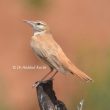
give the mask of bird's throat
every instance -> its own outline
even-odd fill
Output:
[[[38,31],[34,32],[34,36],[37,35],[41,35],[46,33],[46,30],[42,31]]]

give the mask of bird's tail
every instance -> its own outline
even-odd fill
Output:
[[[83,72],[76,67],[76,66],[71,63],[71,66],[69,66],[72,74],[76,75],[77,76],[81,79],[87,82],[92,82],[93,81],[92,78],[91,78]]]

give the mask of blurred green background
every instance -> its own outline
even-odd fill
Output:
[[[35,89],[32,89],[32,84],[43,77],[44,73],[46,73],[50,70],[48,68],[45,70],[13,70],[12,66],[16,65],[20,66],[27,65],[45,65],[39,61],[34,55],[30,47],[30,40],[33,33],[31,28],[23,22],[24,19],[31,20],[42,20],[48,23],[55,39],[61,46],[64,51],[74,64],[94,79],[94,83],[90,84],[86,84],[81,81],[75,77],[74,79],[71,75],[66,75],[59,74],[55,77],[54,84],[54,88],[59,99],[63,101],[70,110],[76,110],[76,107],[82,98],[84,99],[84,106],[83,110],[109,110],[110,106],[109,102],[110,100],[110,86],[109,88],[110,80],[110,29],[110,1],[104,0],[97,0],[93,1],[87,0],[84,1],[80,0],[0,0],[0,11],[1,15],[0,20],[0,51],[1,49],[0,56],[0,110],[36,110],[40,108],[36,99],[36,93]]]

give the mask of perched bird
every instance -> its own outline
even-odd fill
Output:
[[[76,67],[69,59],[65,54],[62,49],[57,43],[54,39],[51,33],[50,32],[48,25],[43,21],[38,21],[40,20],[35,21],[23,20],[27,23],[33,27],[34,35],[32,37],[31,42],[31,46],[33,50],[34,51],[36,56],[37,56],[45,63],[50,67],[50,72],[43,77],[42,80],[46,78],[53,70],[57,70],[56,71],[53,75],[52,77],[54,77],[58,71],[59,72],[60,72],[64,74],[70,73],[77,76],[81,79],[87,82],[90,81],[92,81],[92,79],[83,72]]]

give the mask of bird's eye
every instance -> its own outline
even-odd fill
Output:
[[[41,23],[37,23],[37,25],[41,25]]]

